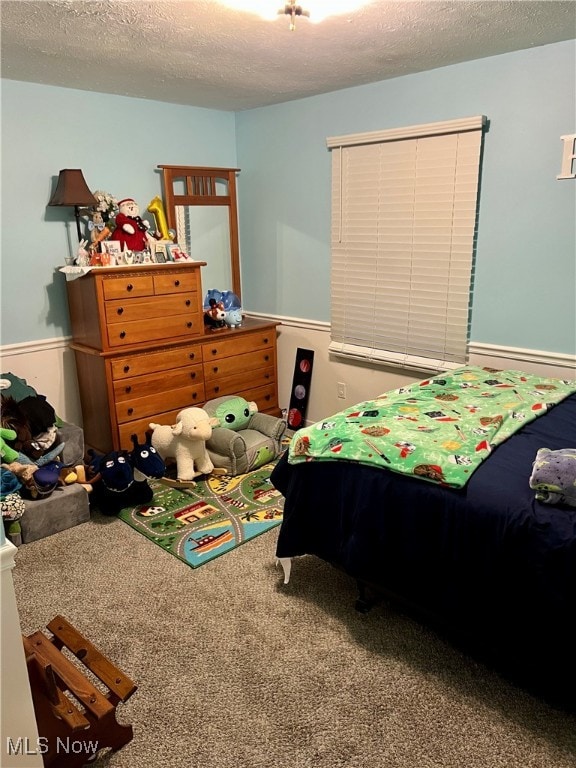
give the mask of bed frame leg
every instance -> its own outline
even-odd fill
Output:
[[[358,597],[355,604],[355,609],[359,612],[365,614],[369,612],[373,606],[379,602],[379,597],[375,595],[369,596],[366,583],[360,580],[357,580],[358,593]]]
[[[284,573],[284,584],[288,584],[289,582],[291,570],[291,558],[282,557],[276,559],[276,566],[281,565]]]

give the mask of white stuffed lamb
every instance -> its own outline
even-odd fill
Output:
[[[210,417],[202,408],[191,407],[183,410],[176,416],[176,424],[172,425],[148,424],[152,430],[151,443],[163,459],[172,458],[176,460],[178,480],[184,482],[193,481],[195,477],[204,474],[210,474],[214,468],[213,464],[206,450],[206,441],[212,436],[212,427],[217,425],[217,420]]]

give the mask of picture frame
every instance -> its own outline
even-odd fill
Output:
[[[166,244],[161,242],[157,242],[152,246],[154,247],[153,260],[156,263],[164,263],[171,260],[168,256],[166,248]]]
[[[101,248],[102,252],[108,254],[110,257],[110,264],[118,265],[123,263],[122,250],[122,244],[118,241],[110,240],[106,240],[101,243]]]
[[[169,260],[174,262],[181,261],[189,261],[190,259],[189,255],[185,251],[181,249],[178,243],[170,243],[166,245],[166,251],[169,257]]]

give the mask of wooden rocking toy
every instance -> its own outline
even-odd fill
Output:
[[[133,726],[119,724],[116,719],[116,708],[118,703],[127,701],[137,689],[136,684],[107,659],[64,618],[58,614],[47,626],[52,638],[39,631],[23,638],[38,731],[43,747],[44,768],[79,768],[94,759],[100,749],[109,748],[115,751],[133,739]],[[62,652],[63,647],[67,649],[96,677],[109,689],[106,696],[91,682],[80,667]]]

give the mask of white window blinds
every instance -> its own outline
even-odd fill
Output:
[[[442,370],[466,363],[469,326],[470,292],[476,229],[478,184],[484,117],[477,117],[394,130],[331,138],[326,142],[332,151],[332,191],[331,352],[338,355],[427,370]]]

